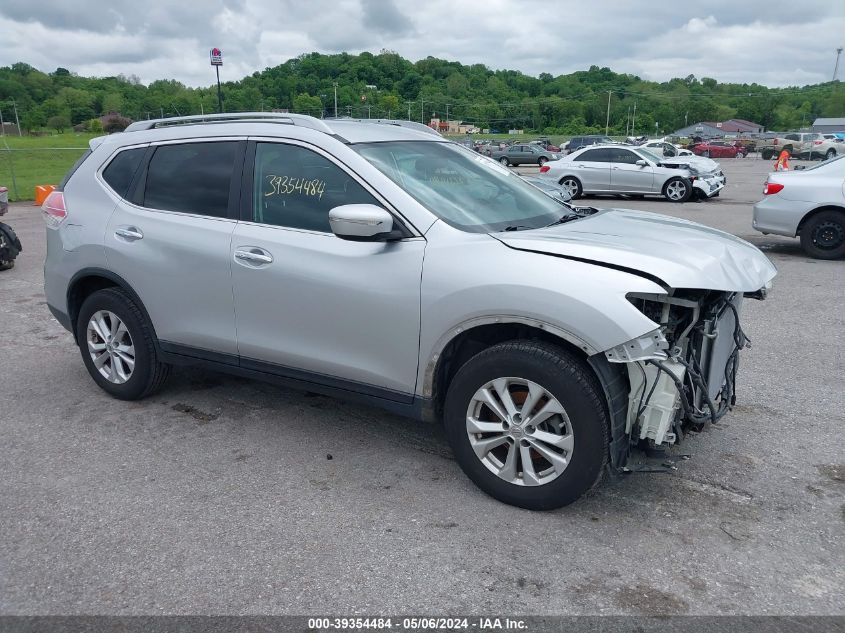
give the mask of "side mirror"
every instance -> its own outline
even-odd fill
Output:
[[[641,160],[637,160],[635,164],[641,167],[645,167],[648,166],[648,162],[646,160],[640,159]]]
[[[332,231],[338,238],[354,241],[388,241],[400,239],[404,236],[402,230],[394,230],[393,218],[389,212],[382,208],[371,204],[349,204],[335,207],[329,211],[329,220]]]

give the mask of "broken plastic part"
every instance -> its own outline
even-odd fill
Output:
[[[650,359],[663,360],[668,358],[666,351],[669,345],[661,329],[656,329],[651,332],[610,349],[604,353],[609,362],[620,363],[626,363],[646,360]]]

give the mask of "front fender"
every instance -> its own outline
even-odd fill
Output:
[[[420,359],[417,384],[418,395],[430,398],[434,368],[443,350],[453,338],[470,328],[493,323],[519,323],[545,330],[580,348],[588,356],[609,349],[653,330],[658,326],[636,309],[625,297],[630,292],[663,293],[664,289],[649,279],[608,267],[509,248],[488,235],[463,233],[437,222],[429,233],[421,289],[421,306]]]

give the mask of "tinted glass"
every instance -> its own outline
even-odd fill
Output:
[[[256,148],[253,220],[260,223],[314,231],[331,232],[328,216],[329,211],[334,207],[347,204],[380,204],[362,186],[345,172],[321,155],[299,146],[273,143],[259,143]]]
[[[594,149],[592,150],[588,150],[574,159],[578,161],[601,162],[610,162],[610,157],[608,149]]]
[[[125,198],[133,178],[140,165],[147,148],[137,148],[120,152],[109,164],[103,172],[103,177],[115,193]]]
[[[237,143],[226,141],[168,145],[158,146],[149,164],[144,199],[144,207],[218,217],[226,217]]]
[[[495,161],[485,158],[452,143],[424,141],[396,141],[351,146],[361,155],[429,210],[451,225],[469,232],[489,232],[541,228],[560,218],[568,209],[547,196]]]
[[[611,161],[615,163],[634,164],[641,159],[637,155],[630,151],[622,149],[607,149],[611,157]]]

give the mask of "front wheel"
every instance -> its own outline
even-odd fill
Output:
[[[461,468],[482,490],[502,502],[533,510],[550,510],[572,503],[597,483],[607,462],[608,450],[608,422],[597,379],[586,364],[568,351],[550,344],[533,341],[510,341],[493,346],[477,354],[461,367],[450,384],[445,403],[445,421],[448,438]]]
[[[804,225],[801,230],[801,245],[804,251],[813,258],[828,260],[839,259],[845,257],[845,213],[834,210],[824,210],[811,217]]]
[[[509,166],[510,162],[508,158],[507,157],[503,157],[499,159],[499,161],[500,163],[505,166]]]
[[[126,292],[117,288],[107,288],[93,293],[82,303],[76,323],[76,337],[85,365],[94,381],[105,391],[114,397],[125,400],[136,400],[144,397],[159,389],[169,374],[170,366],[160,362],[157,357],[153,330],[140,308]]]
[[[681,203],[687,201],[690,197],[692,192],[692,188],[690,183],[686,178],[676,177],[670,179],[664,186],[663,191],[663,195],[672,202],[677,202]]]

